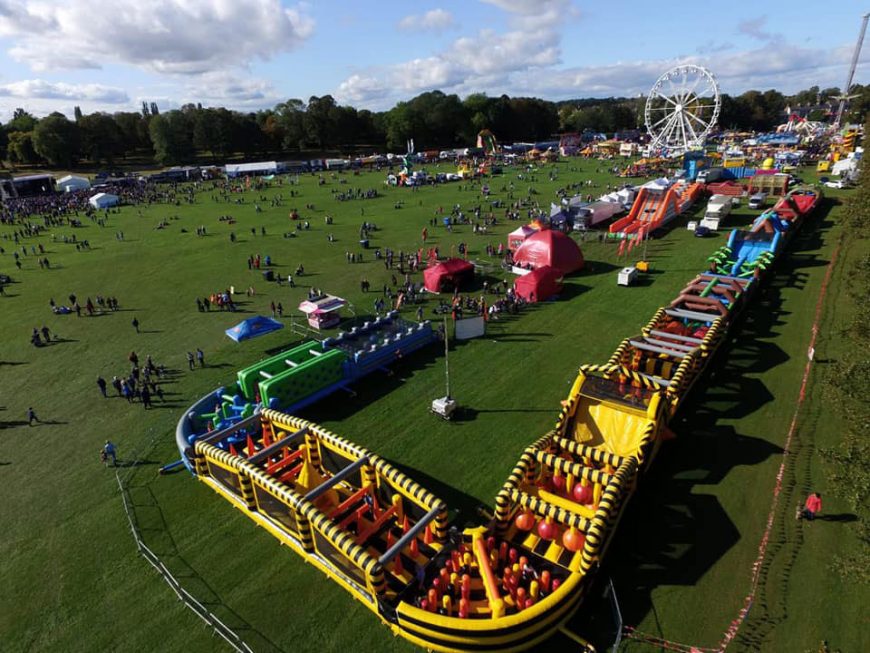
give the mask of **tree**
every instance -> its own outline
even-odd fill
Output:
[[[14,110],[13,119],[6,124],[5,129],[8,132],[18,131],[25,132],[32,132],[38,122],[36,118],[22,108],[18,108]]]
[[[309,100],[307,108],[302,121],[305,142],[322,149],[328,145],[331,131],[334,126],[329,113],[337,106],[334,99],[330,94],[322,97],[312,96]]]
[[[192,135],[192,125],[189,117],[179,111],[175,110],[162,114],[152,115],[149,125],[149,132],[155,152],[155,160],[162,165],[178,164],[190,162],[194,156],[194,151]]]
[[[67,167],[71,166],[78,158],[80,142],[80,135],[78,127],[75,123],[70,121],[62,114],[56,112],[39,121],[33,132],[33,148],[37,154],[48,161],[52,165]]]
[[[111,165],[116,157],[124,153],[124,136],[115,119],[107,114],[103,113],[95,113],[80,117],[77,123],[81,134],[81,152],[86,158],[95,163],[104,162]]]
[[[80,106],[76,105],[74,108],[74,116],[76,123],[80,122],[83,116]]]
[[[7,149],[9,160],[14,163],[25,164],[31,164],[39,162],[39,158],[33,146],[33,132],[14,131],[9,133],[9,140]]]
[[[215,156],[222,158],[231,152],[233,147],[233,123],[234,119],[231,112],[223,108],[217,109],[206,109],[194,112],[193,143],[198,150],[211,152]]]
[[[8,134],[4,127],[0,124],[0,167],[2,167],[2,161],[6,159],[7,155],[8,138]]]
[[[126,155],[132,154],[137,150],[143,148],[151,148],[151,144],[147,120],[142,114],[135,112],[119,112],[112,115],[118,129],[122,145],[122,152]]]
[[[306,108],[304,103],[298,99],[290,99],[275,106],[274,113],[277,124],[281,134],[281,147],[287,150],[295,150],[300,148],[304,141],[304,117]]]

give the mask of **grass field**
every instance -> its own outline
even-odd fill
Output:
[[[193,204],[125,207],[103,229],[86,220],[84,227],[52,230],[91,241],[89,252],[44,236],[22,242],[44,244],[53,269],[40,270],[33,255],[15,272],[7,240],[0,266],[17,280],[0,300],[0,472],[5,500],[0,505],[0,630],[4,651],[215,650],[217,641],[136,553],[112,473],[99,466],[98,449],[108,437],[119,445],[121,459],[142,458],[142,465],[130,469],[135,516],[147,542],[190,591],[239,632],[255,651],[411,651],[361,605],[185,472],[157,477],[157,466],[175,459],[174,424],[190,402],[233,377],[236,370],[294,342],[289,329],[237,345],[222,332],[243,317],[269,313],[269,302],[283,302],[286,322],[310,285],[347,297],[358,316],[371,315],[376,294],[359,291],[362,277],[378,290],[391,277],[368,249],[363,263],[346,264],[345,251],[359,252],[358,229],[363,219],[379,225],[370,245],[410,251],[420,246],[420,232],[439,206],[478,204],[481,191],[460,183],[414,191],[382,187],[383,173],[345,174],[319,187],[316,177],[302,177],[298,186],[246,192],[244,204],[218,202],[204,189]],[[842,233],[831,201],[799,236],[713,370],[671,427],[678,437],[666,445],[628,512],[606,562],[628,623],[660,637],[712,647],[743,605],[798,393],[816,302],[827,264]],[[672,298],[724,238],[693,239],[682,218],[668,235],[647,245],[654,272],[636,288],[616,288],[616,247],[596,242],[582,243],[590,269],[570,280],[561,302],[532,307],[517,317],[490,323],[487,338],[457,346],[451,354],[451,390],[465,409],[464,420],[446,424],[428,413],[429,400],[443,393],[443,364],[436,348],[404,359],[390,376],[372,375],[350,395],[338,395],[306,411],[303,415],[382,455],[448,502],[458,525],[479,520],[476,509],[489,506],[523,447],[551,428],[579,364],[604,361],[622,338],[636,333],[658,307]],[[793,523],[794,504],[825,482],[812,454],[815,444],[836,442],[838,421],[812,386],[787,467],[786,485],[759,594],[734,650],[800,651],[826,638],[845,651],[867,650],[866,593],[839,581],[825,566],[832,554],[857,547],[847,522],[818,522],[809,527]],[[173,370],[164,402],[152,410],[99,396],[95,377],[126,373],[131,349]],[[583,179],[614,183],[594,162],[571,162],[536,172],[534,181],[517,179],[517,169],[490,183],[498,199],[507,197],[501,186],[514,183],[517,197],[533,186],[542,205],[554,198],[555,189]],[[866,250],[866,242],[848,240],[829,285],[818,356],[836,358],[845,262]],[[430,229],[429,243],[448,253],[464,240],[472,258],[487,264],[484,246],[501,242],[517,222],[502,223],[487,236],[473,235],[470,227]],[[54,316],[48,298],[64,303],[71,292],[82,298],[99,294],[117,296],[124,310],[96,317]],[[257,289],[253,299],[241,294],[241,313],[197,312],[194,299],[228,287]],[[255,253],[269,254],[284,276],[303,262],[306,272],[295,289],[266,282],[244,262]],[[381,199],[335,202],[331,190],[379,188]],[[28,344],[31,329],[45,324],[62,340],[37,350]],[[295,205],[312,228],[288,240],[288,211]],[[188,372],[184,353],[200,346],[208,367]],[[43,422],[28,428],[24,414],[32,405]],[[827,496],[825,511],[843,513],[836,497]],[[731,223],[746,224],[752,215],[741,208]],[[231,227],[217,218],[229,213],[238,221]],[[630,641],[625,650],[655,650]],[[271,208],[268,200],[280,194],[283,206]],[[197,226],[206,225],[209,236],[194,236]],[[134,315],[141,323],[141,335],[130,326]],[[254,199],[267,197],[256,214]]]

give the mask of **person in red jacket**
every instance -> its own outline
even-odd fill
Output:
[[[800,517],[812,521],[815,517],[817,513],[821,511],[822,507],[821,493],[812,493],[806,500],[804,508],[800,513]]]

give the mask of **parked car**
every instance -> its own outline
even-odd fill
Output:
[[[851,184],[847,180],[839,179],[838,180],[830,181],[825,182],[825,186],[830,188],[839,189],[843,189],[850,188]]]

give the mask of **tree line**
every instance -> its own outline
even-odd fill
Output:
[[[594,131],[609,134],[626,130],[643,129],[645,98],[585,99],[557,102],[534,98],[472,94],[463,99],[454,94],[432,91],[398,103],[388,111],[376,112],[338,104],[332,96],[312,97],[306,102],[295,98],[258,112],[242,112],[221,108],[205,108],[200,104],[186,104],[179,109],[161,112],[156,104],[143,102],[141,112],[84,113],[76,106],[73,121],[56,112],[39,119],[23,109],[16,109],[11,120],[0,126],[0,160],[23,165],[45,164],[68,168],[85,161],[95,165],[113,165],[125,159],[150,159],[161,165],[191,163],[200,160],[218,163],[232,156],[294,155],[304,151],[404,151],[408,140],[413,138],[418,150],[472,145],[480,129],[488,128],[503,142],[544,140],[562,132]],[[839,89],[811,88],[787,97],[777,91],[749,91],[737,96],[723,95],[719,123],[723,129],[766,130],[786,120],[785,108],[809,107],[808,119],[827,120]],[[862,121],[870,104],[870,86],[856,85],[847,120]]]

